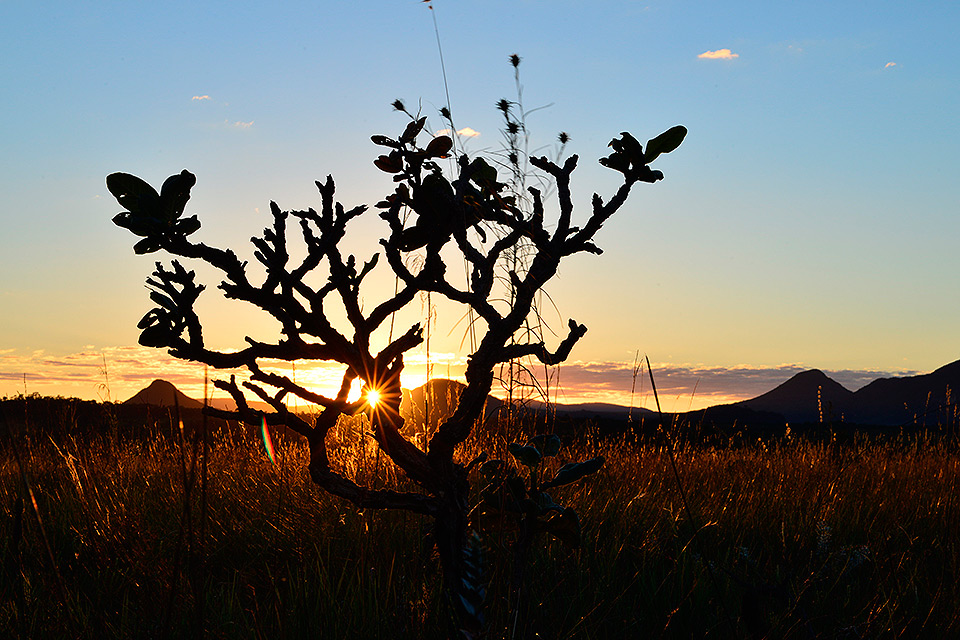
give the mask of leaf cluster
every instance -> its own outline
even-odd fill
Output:
[[[579,548],[581,536],[579,517],[574,509],[557,503],[546,490],[575,483],[599,471],[606,460],[601,456],[580,462],[572,462],[562,465],[550,480],[543,482],[543,476],[547,466],[547,458],[556,458],[562,448],[560,438],[554,434],[536,436],[523,445],[511,443],[508,448],[515,461],[527,469],[527,480],[522,478],[516,467],[500,459],[489,460],[480,465],[479,472],[483,481],[479,503],[473,512],[480,522],[494,520],[501,524],[507,519],[512,520],[515,526],[525,526],[531,536],[540,530],[549,533],[571,548]]]
[[[381,215],[400,235],[399,244],[401,251],[413,251],[431,244],[443,245],[456,233],[472,227],[486,240],[481,221],[502,221],[505,216],[520,220],[521,215],[516,206],[516,197],[505,192],[507,184],[499,181],[496,168],[479,156],[470,161],[466,156],[459,157],[459,175],[452,180],[447,178],[435,160],[448,158],[453,147],[453,139],[447,135],[436,135],[423,148],[416,143],[424,128],[427,118],[411,116],[411,120],[397,139],[377,134],[370,138],[375,144],[389,148],[389,152],[378,157],[373,164],[380,170],[393,175],[393,180],[399,183],[395,191],[377,204],[377,208],[384,210]],[[403,230],[400,210],[412,210],[416,216],[414,225]]]
[[[126,210],[113,217],[114,223],[129,230],[136,235],[144,238],[135,245],[134,249],[137,254],[151,253],[160,250],[165,237],[178,235],[184,237],[196,232],[201,225],[196,215],[181,219],[192,188],[196,182],[196,177],[186,169],[179,174],[173,175],[165,180],[159,193],[142,179],[127,173],[115,173],[108,176],[106,181],[108,189]]]
[[[150,292],[150,299],[159,306],[146,313],[139,322],[137,327],[142,330],[138,341],[143,346],[159,348],[170,346],[186,331],[193,331],[199,334],[201,330],[199,320],[193,310],[193,305],[205,287],[194,283],[195,272],[185,270],[179,262],[173,261],[173,271],[167,271],[158,261],[156,277],[147,279],[147,284],[153,288]]]
[[[651,183],[663,179],[663,173],[652,169],[648,166],[662,154],[671,152],[680,146],[687,133],[687,129],[679,125],[671,128],[647,142],[646,152],[640,143],[628,132],[622,132],[619,139],[612,139],[608,146],[615,150],[610,155],[599,160],[600,164],[620,172],[628,179]]]

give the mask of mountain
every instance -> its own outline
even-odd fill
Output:
[[[163,407],[172,407],[176,405],[185,409],[198,409],[203,407],[203,403],[188,397],[177,389],[173,384],[164,380],[157,379],[128,400],[124,401],[124,404],[145,404]]]
[[[750,400],[724,405],[718,405],[683,415],[692,420],[706,420],[721,424],[752,424],[772,427],[786,422],[793,424],[842,423],[877,426],[952,424],[957,418],[953,415],[960,392],[960,359],[927,374],[877,379],[855,392],[849,390],[817,369],[800,372],[770,391]],[[454,380],[434,379],[415,389],[403,389],[401,416],[422,424],[426,420],[432,427],[453,413],[465,385]],[[626,421],[631,409],[626,407],[603,403],[551,405],[557,416],[573,420],[584,419]],[[182,408],[201,408],[203,404],[181,393],[169,382],[156,380],[125,403],[173,406],[175,396]],[[486,410],[488,416],[504,406],[503,400],[488,395]],[[228,399],[210,401],[219,408],[232,409],[236,406]],[[544,411],[544,403],[533,401],[524,405],[528,411]],[[654,413],[644,409],[634,408],[632,415],[636,418]],[[251,407],[270,410],[265,403],[251,402]]]
[[[204,406],[203,402],[191,398],[181,392],[171,383],[165,380],[157,379],[122,404],[144,404],[165,407],[173,407],[175,397],[180,407],[186,409],[200,409]],[[236,410],[236,404],[232,399],[220,398],[207,400],[209,405],[216,408],[226,410]],[[251,408],[273,411],[265,402],[249,402]]]
[[[563,417],[574,419],[586,419],[599,418],[617,420],[626,420],[631,417],[636,418],[648,415],[653,415],[657,413],[648,409],[637,407],[632,408],[625,406],[601,402],[566,404],[554,403],[550,404],[550,410]],[[537,411],[542,411],[546,409],[545,403],[538,401],[532,401],[527,406]]]
[[[403,394],[400,413],[403,417],[423,422],[425,409],[429,409],[431,423],[435,425],[442,419],[452,414],[465,385],[457,381],[442,379],[435,379],[415,389],[403,389]],[[175,397],[180,407],[186,409],[198,409],[204,406],[202,402],[193,399],[180,392],[172,383],[162,380],[156,380],[129,399],[123,404],[144,404],[165,407],[173,407]],[[227,410],[236,410],[236,405],[232,399],[210,399],[209,404],[217,408]],[[487,406],[488,414],[502,406],[503,402],[489,395]],[[259,401],[249,401],[249,406],[254,409],[272,411],[271,406]],[[305,408],[310,405],[304,403]]]
[[[730,405],[779,414],[789,423],[841,422],[864,425],[893,426],[912,424],[925,425],[945,424],[952,419],[948,414],[956,403],[955,391],[960,390],[960,361],[956,361],[927,374],[901,377],[877,379],[855,392],[850,391],[818,370],[809,370],[797,374],[771,391],[753,399]]]
[[[956,393],[960,390],[960,361],[956,361],[927,374],[898,378],[880,378],[863,387],[854,394],[854,402],[849,410],[851,419],[857,423],[895,425],[911,423],[933,425],[946,423],[949,418],[947,414],[951,406],[957,403]]]
[[[827,376],[820,370],[814,369],[799,373],[772,390],[755,398],[735,404],[755,411],[780,414],[790,423],[806,423],[836,420],[840,420],[840,413],[847,409],[855,394]]]
[[[446,379],[436,378],[414,389],[403,388],[400,415],[406,419],[435,426],[441,421],[452,414],[456,408],[458,400],[466,385],[457,381]],[[485,411],[487,415],[497,411],[503,405],[503,401],[488,395]]]

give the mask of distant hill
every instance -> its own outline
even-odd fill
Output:
[[[165,380],[157,379],[122,404],[143,404],[164,407],[174,407],[174,397],[181,408],[190,409],[200,409],[204,406],[203,402],[193,399],[179,391],[173,384]],[[236,404],[232,399],[220,398],[208,400],[208,404],[216,408],[226,410],[236,410]],[[251,407],[268,411],[273,411],[266,403],[258,402],[250,402]]]
[[[466,385],[454,380],[437,378],[413,389],[404,388],[400,411],[402,417],[422,424],[429,410],[429,424],[434,426],[452,414]],[[166,407],[173,407],[175,396],[181,408],[203,408],[203,403],[187,396],[178,390],[172,383],[162,380],[156,380],[124,403],[126,404],[143,404]],[[578,404],[555,404],[550,407],[558,415],[573,419],[603,418],[607,419],[626,420],[630,414],[630,408],[608,403],[582,403]],[[486,410],[488,415],[497,411],[505,404],[503,400],[491,395],[487,398]],[[210,400],[211,405],[222,409],[233,410],[237,407],[232,400],[226,399]],[[527,410],[544,411],[545,404],[538,401],[530,401],[524,405]],[[634,407],[632,413],[633,417],[653,413],[648,410]],[[259,402],[249,402],[253,408],[270,410],[266,404]]]
[[[840,415],[831,415],[848,407],[852,400],[854,393],[830,378],[817,368],[799,373],[772,390],[753,399],[735,404],[758,412],[769,412],[782,415],[787,421],[796,423],[819,422],[822,413],[824,422],[832,418],[839,421]]]
[[[910,424],[933,425],[947,422],[948,405],[956,404],[956,393],[960,388],[960,361],[956,361],[928,374],[901,377],[877,379],[855,392],[850,391],[818,370],[809,370],[797,374],[771,391],[755,398],[728,406],[775,413],[791,423],[841,422],[866,425],[893,426]]]
[[[176,405],[185,409],[198,409],[203,407],[203,403],[188,397],[177,389],[172,383],[164,380],[157,379],[122,404],[143,404],[164,407],[172,407]]]
[[[853,404],[848,408],[851,421],[868,424],[889,424],[893,425],[911,423],[933,425],[947,423],[947,416],[943,413],[948,410],[948,405],[956,405],[960,391],[960,361],[955,361],[928,374],[906,377],[877,379],[855,392]]]
[[[636,419],[642,416],[654,415],[656,412],[644,408],[623,406],[615,404],[599,402],[581,403],[568,404],[552,403],[549,408],[559,416],[575,419],[580,418],[584,419],[599,418],[613,420],[626,420],[631,417]],[[545,410],[546,405],[538,401],[532,401],[529,406],[539,411]]]
[[[430,410],[429,423],[435,425],[440,421],[453,413],[460,395],[467,386],[463,383],[452,380],[438,378],[412,390],[404,389],[401,407],[401,416],[423,423],[426,407]],[[596,402],[592,403],[566,404],[552,403],[549,408],[558,415],[572,419],[586,419],[599,418],[626,421],[631,414],[631,408],[620,405]],[[488,416],[504,406],[505,401],[488,394],[486,408]],[[547,405],[541,401],[533,400],[522,404],[524,410],[539,412],[546,410]],[[633,418],[654,413],[648,410],[634,407],[632,413]],[[430,400],[425,404],[424,397]]]
[[[749,424],[771,427],[785,424],[816,424],[822,422],[880,426],[949,424],[954,420],[948,414],[956,405],[960,387],[960,359],[928,374],[877,379],[855,392],[849,390],[817,369],[800,372],[770,391],[750,400],[712,407],[682,414],[692,420],[712,421],[718,424]],[[400,412],[404,418],[434,426],[453,413],[465,385],[454,380],[434,379],[416,389],[404,389]],[[635,419],[653,414],[650,410],[620,406],[603,402],[551,406],[558,416],[573,420],[590,419],[625,422],[631,414]],[[124,403],[173,407],[175,397],[183,408],[202,408],[202,403],[181,393],[169,382],[157,380]],[[500,409],[505,402],[493,396],[488,396],[486,412],[490,415]],[[228,398],[211,401],[213,406],[231,411],[236,405]],[[533,400],[525,405],[527,410],[542,411],[546,405]],[[251,402],[251,407],[270,410],[265,403]]]
[[[425,409],[429,408],[431,419],[434,423],[452,413],[465,385],[457,381],[442,379],[435,379],[415,389],[404,389],[400,412],[403,417],[423,421]],[[191,398],[181,392],[170,382],[158,379],[123,403],[132,405],[141,404],[163,407],[173,407],[176,401],[182,409],[199,409],[204,406],[202,402]],[[236,403],[231,399],[209,399],[209,405],[226,410],[236,410]],[[268,404],[258,401],[249,401],[250,408],[272,411]],[[491,396],[488,400],[488,411],[492,411],[504,403]],[[310,406],[307,402],[303,406]]]
[[[447,379],[438,378],[430,380],[423,385],[414,389],[403,389],[403,394],[400,411],[402,417],[420,424],[428,424],[435,428],[443,419],[453,414],[460,396],[466,387],[464,383]],[[498,410],[504,403],[500,400],[492,396],[487,396],[486,411],[488,415]]]

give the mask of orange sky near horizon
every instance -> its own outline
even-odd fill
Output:
[[[0,397],[14,397],[21,394],[73,397],[87,400],[124,401],[157,379],[168,380],[190,397],[202,400],[204,393],[204,366],[175,359],[161,350],[135,346],[85,350],[62,358],[39,352],[20,357],[11,350],[0,351]],[[749,399],[770,390],[806,368],[795,363],[773,367],[716,367],[652,363],[662,410],[669,412],[682,412]],[[634,362],[588,362],[572,359],[559,367],[550,369],[547,388],[552,402],[571,404],[598,402],[655,409],[656,405],[645,365],[634,378]],[[332,396],[339,387],[343,369],[328,363],[301,362],[294,367],[285,362],[264,368],[294,379],[309,390]],[[432,353],[431,358],[432,377],[463,381],[464,359],[449,353]],[[906,370],[896,372],[839,370],[826,372],[853,391],[876,378],[920,373]],[[424,353],[408,353],[402,379],[404,388],[414,388],[426,382],[426,359]],[[227,379],[234,372],[240,381],[246,379],[244,371],[206,369],[209,379]],[[493,395],[506,397],[505,386],[495,381]],[[226,397],[225,393],[209,384],[209,397]],[[527,397],[542,399],[544,393],[529,391]]]

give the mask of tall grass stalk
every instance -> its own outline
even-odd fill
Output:
[[[671,470],[679,493],[684,511],[688,519],[691,530],[691,539],[702,558],[706,559],[705,568],[711,584],[715,590],[725,621],[730,627],[730,631],[735,633],[733,626],[732,619],[723,594],[720,589],[711,563],[705,554],[699,538],[700,526],[691,509],[685,488],[677,467],[673,442],[669,432],[665,425],[654,377],[649,357],[645,355],[645,359],[657,410],[659,430],[663,436],[665,441]]]

